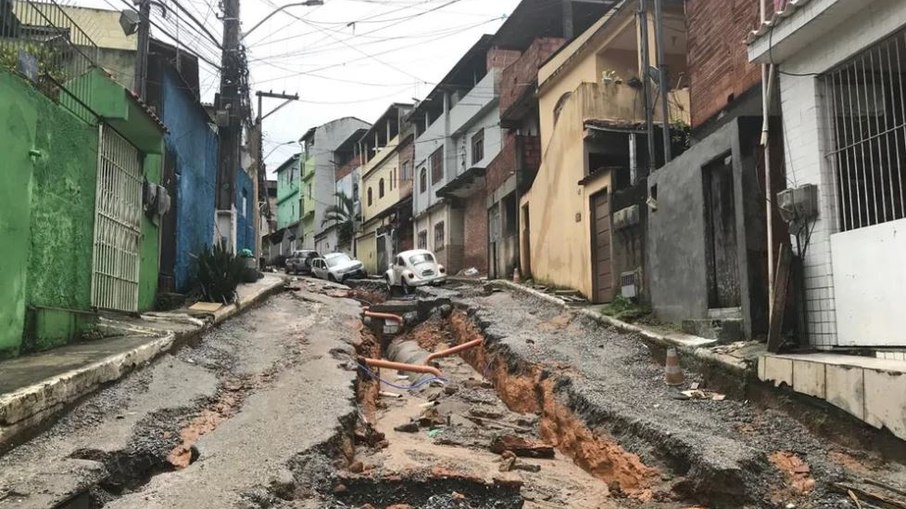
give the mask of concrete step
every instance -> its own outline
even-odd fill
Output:
[[[717,340],[720,343],[729,343],[746,339],[744,331],[744,324],[742,319],[693,319],[683,320],[681,326],[684,333],[704,338]]]
[[[786,385],[796,392],[824,400],[877,428],[886,428],[899,438],[906,440],[906,361],[826,353],[807,354],[764,355],[759,358],[758,375],[760,380],[770,382],[777,386]]]

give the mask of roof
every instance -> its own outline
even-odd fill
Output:
[[[278,167],[274,172],[278,173],[282,171],[291,164],[300,158],[301,154],[298,153],[291,156]]]
[[[751,44],[760,38],[766,35],[783,23],[784,20],[790,17],[797,11],[812,0],[782,0],[780,9],[774,11],[770,18],[765,20],[757,29],[750,32],[747,37],[747,44]]]
[[[548,0],[522,0],[498,30],[494,37],[494,44],[505,49],[526,50],[535,39],[546,37],[566,37],[563,29],[564,23],[564,10],[561,2],[555,2]],[[605,13],[618,3],[618,0],[604,0],[600,2],[573,2],[573,35],[580,34],[586,30]]]
[[[363,135],[359,138],[360,140],[364,139],[371,134],[377,129],[379,129],[383,122],[390,120],[395,112],[399,117],[399,110],[410,110],[415,106],[410,103],[401,103],[395,102],[390,105]]]
[[[136,94],[132,91],[124,87],[127,96],[147,114],[151,120],[162,133],[169,133],[169,131],[161,119],[149,105]]]

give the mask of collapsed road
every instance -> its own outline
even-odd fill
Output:
[[[906,477],[904,444],[847,422],[829,426],[823,409],[759,395],[737,379],[686,371],[686,386],[697,398],[664,384],[663,352],[596,322],[529,297],[475,286],[420,291],[417,298],[390,299],[378,283],[350,288],[302,279],[293,288],[81,402],[54,426],[0,458],[0,507],[117,508],[131,507],[356,508],[529,508],[854,507],[906,507]]]

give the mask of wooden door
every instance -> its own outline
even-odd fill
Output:
[[[592,231],[591,239],[592,251],[593,303],[609,303],[613,297],[613,277],[611,251],[611,227],[609,197],[608,191],[605,189],[591,197],[591,214],[590,219]]]

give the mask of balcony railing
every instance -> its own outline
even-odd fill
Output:
[[[54,0],[35,1],[31,0],[0,0],[0,66],[11,72],[16,72],[28,78],[46,95],[59,101],[85,120],[91,120],[94,114],[90,111],[92,83],[87,74],[97,66],[98,48],[95,43],[66,12],[63,7]],[[61,91],[69,98],[61,98]]]

